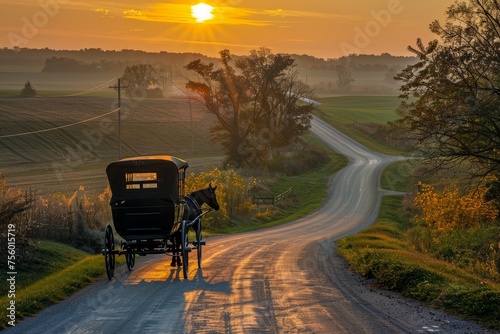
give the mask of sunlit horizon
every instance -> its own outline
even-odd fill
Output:
[[[57,50],[75,50],[93,48],[108,50],[134,49],[150,52],[195,52],[215,57],[221,49],[228,49],[235,54],[247,54],[250,50],[266,47],[277,53],[306,54],[320,58],[335,58],[350,54],[374,54],[411,55],[407,50],[407,45],[414,45],[417,38],[429,41],[435,37],[429,30],[429,24],[436,19],[443,21],[446,9],[455,1],[449,0],[440,2],[424,0],[418,2],[407,0],[360,0],[356,2],[340,3],[317,0],[306,2],[295,0],[269,2],[262,0],[246,1],[242,0],[172,1],[163,3],[150,1],[139,4],[130,0],[121,2],[101,1],[77,2],[57,0],[46,4],[23,0],[5,0],[0,15],[0,47],[50,48]]]

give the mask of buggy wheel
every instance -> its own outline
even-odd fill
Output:
[[[113,280],[112,279],[114,275],[115,263],[115,255],[114,251],[115,247],[114,242],[114,238],[112,228],[110,225],[107,225],[105,230],[104,243],[104,250],[103,254],[105,259],[105,263],[107,275],[109,280]]]
[[[202,234],[201,221],[202,220],[198,219],[198,226],[196,232],[196,236],[197,252],[198,268],[201,269],[202,259]]]
[[[135,254],[133,253],[126,253],[126,260],[127,266],[130,272],[131,271],[134,269],[135,263]]]
[[[181,235],[181,239],[182,247],[181,251],[182,255],[182,266],[184,279],[188,279],[189,269],[189,253],[191,250],[188,244],[188,227],[185,221],[182,222]]]

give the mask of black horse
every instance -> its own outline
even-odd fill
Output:
[[[183,220],[189,222],[194,222],[191,226],[197,233],[201,233],[201,218],[202,210],[201,208],[203,204],[207,204],[212,209],[219,210],[219,206],[215,192],[218,186],[212,187],[210,182],[208,188],[195,191],[185,197],[184,207]],[[171,266],[181,266],[181,260],[178,252],[174,252],[172,259]],[[177,232],[175,236],[176,243],[178,246],[181,242],[181,237],[180,232]],[[198,239],[202,239],[200,235]],[[197,246],[201,248],[201,245]]]

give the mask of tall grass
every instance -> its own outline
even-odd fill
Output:
[[[60,193],[44,196],[35,196],[34,204],[31,209],[26,212],[25,221],[30,223],[30,231],[29,236],[34,239],[45,239],[57,241],[85,250],[92,253],[96,253],[100,251],[102,247],[102,240],[101,232],[104,226],[111,221],[111,217],[109,207],[109,202],[111,194],[108,187],[102,193],[97,195],[85,193],[85,188],[81,187],[76,191],[69,194]]]
[[[111,194],[108,187],[99,195],[87,194],[83,188],[69,194],[59,193],[48,195],[38,195],[33,191],[22,191],[18,188],[6,187],[4,178],[0,178],[0,224],[2,228],[2,236],[6,232],[8,223],[15,229],[16,243],[18,248],[17,259],[18,263],[31,262],[32,252],[30,252],[30,240],[44,239],[58,241],[92,253],[99,253],[102,247],[101,231],[111,218],[109,207],[109,202]],[[7,243],[1,243],[2,247]]]

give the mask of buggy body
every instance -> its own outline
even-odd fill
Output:
[[[115,255],[125,255],[128,269],[133,270],[135,263],[135,255],[164,254],[172,256],[172,266],[182,266],[184,278],[188,279],[188,255],[194,247],[198,253],[198,264],[201,268],[201,248],[205,243],[201,238],[201,214],[189,221],[183,218],[186,205],[184,190],[185,173],[188,166],[187,161],[168,155],[154,155],[127,158],[111,163],[107,166],[106,171],[112,195],[110,202],[114,227],[118,235],[123,239],[119,248],[115,248],[114,232],[110,223],[106,227],[104,233],[104,244],[102,252],[104,256],[107,275],[110,280],[114,277]],[[196,240],[188,242],[188,229],[196,225]]]
[[[110,203],[114,225],[118,234],[127,241],[139,240],[164,239],[176,232],[181,228],[184,206],[184,183],[185,171],[188,166],[187,162],[178,158],[170,156],[146,156],[125,159],[109,164],[106,170],[112,194]]]

